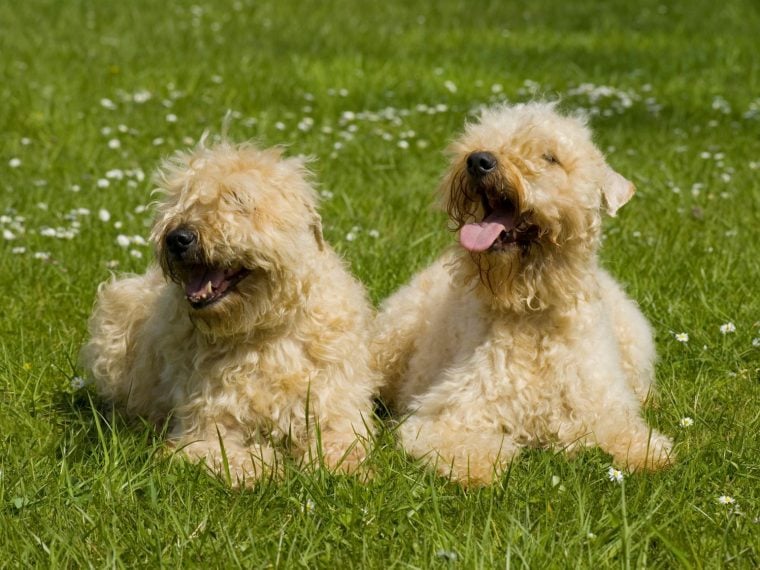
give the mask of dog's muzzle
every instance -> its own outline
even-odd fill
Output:
[[[186,227],[180,227],[173,230],[166,235],[165,241],[168,252],[176,259],[181,259],[193,249],[197,246],[198,240],[198,235],[192,230]]]
[[[204,258],[200,242],[200,235],[188,226],[182,225],[166,234],[164,239],[166,254],[166,269],[171,279],[183,286],[186,299],[194,309],[201,309],[217,303],[235,290],[238,284],[252,272],[241,263],[217,264]]]
[[[465,158],[467,174],[473,189],[474,198],[480,199],[483,215],[482,219],[462,224],[460,228],[459,239],[462,246],[467,250],[474,253],[509,250],[514,246],[520,246],[522,251],[526,251],[530,244],[538,238],[540,232],[538,227],[529,223],[520,207],[520,198],[515,186],[500,173],[499,162],[495,155],[487,151],[474,151]]]
[[[493,171],[497,167],[498,162],[495,156],[489,152],[485,151],[477,151],[469,154],[466,160],[468,174],[475,180],[479,180]]]

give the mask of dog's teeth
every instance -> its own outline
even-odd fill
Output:
[[[211,281],[207,282],[206,286],[203,292],[204,294],[204,296],[210,295],[213,291],[213,287]]]

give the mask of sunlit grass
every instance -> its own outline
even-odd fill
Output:
[[[760,65],[756,52],[760,17],[752,0],[726,2],[494,2],[480,6],[471,2],[251,2],[247,0],[97,3],[38,1],[0,4],[0,285],[5,293],[0,328],[0,551],[7,566],[341,567],[760,567],[760,412],[760,333],[758,220],[760,216]],[[418,468],[395,448],[390,425],[380,434],[373,462],[377,476],[369,483],[288,468],[286,478],[237,493],[197,468],[162,456],[160,432],[105,416],[89,386],[81,389],[75,364],[97,285],[112,272],[141,272],[150,261],[151,173],[161,158],[198,140],[204,130],[219,132],[230,109],[230,137],[286,145],[288,153],[314,156],[326,234],[378,302],[436,256],[452,239],[433,203],[447,143],[482,104],[557,97],[565,109],[585,109],[611,165],[636,183],[638,194],[616,219],[607,221],[603,260],[651,319],[657,333],[659,394],[646,419],[676,440],[679,462],[667,473],[609,477],[610,459],[596,449],[573,457],[529,450],[493,488],[464,491]]]

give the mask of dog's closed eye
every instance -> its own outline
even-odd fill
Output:
[[[548,162],[550,164],[562,165],[561,164],[561,163],[555,154],[551,152],[547,152],[542,155],[542,158]]]

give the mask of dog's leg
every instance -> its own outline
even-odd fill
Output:
[[[675,459],[670,438],[649,427],[636,410],[622,408],[616,409],[609,409],[604,418],[597,418],[596,422],[592,427],[594,437],[602,449],[612,455],[615,461],[633,471],[638,470],[658,470],[668,467]]]
[[[652,328],[634,301],[629,298],[618,283],[604,271],[599,270],[599,279],[603,298],[607,309],[611,317],[621,356],[622,366],[629,384],[642,404],[648,397],[653,386],[656,354]]]
[[[92,376],[96,388],[101,397],[132,415],[139,415],[157,422],[169,412],[170,407],[156,388],[160,372],[159,358],[155,351],[155,327],[150,319],[157,319],[155,313],[158,299],[165,287],[165,281],[159,269],[153,266],[146,274],[107,282],[100,287],[95,308],[89,321],[90,339],[80,352],[80,364]]]
[[[234,487],[251,486],[264,477],[276,475],[281,464],[275,451],[270,445],[258,443],[247,444],[242,433],[222,429],[216,430],[210,429],[200,437],[184,437],[170,444],[192,462],[202,462],[213,473],[228,481]]]
[[[433,465],[439,473],[465,485],[487,485],[502,474],[519,451],[519,445],[503,433],[498,433],[489,429],[473,429],[474,426],[468,426],[464,415],[448,413],[444,416],[424,416],[413,414],[401,422],[398,428],[398,433],[403,447],[408,454],[415,458],[422,459]]]
[[[366,459],[369,443],[367,435],[355,434],[350,426],[342,432],[331,428],[320,430],[319,435],[314,438],[304,459],[308,460],[311,465],[324,467],[330,471],[351,474],[360,474],[363,470],[363,466]]]
[[[576,322],[579,326],[573,339],[568,343],[555,345],[555,361],[564,363],[556,378],[561,379],[563,399],[570,411],[566,415],[570,427],[562,438],[564,444],[571,444],[576,439],[594,443],[613,456],[615,462],[632,470],[655,470],[667,467],[674,459],[671,440],[648,426],[641,414],[641,394],[635,391],[622,360],[613,320],[609,318],[608,306],[604,303],[583,307]]]
[[[657,470],[669,466],[675,458],[672,449],[672,441],[666,436],[649,427],[641,415],[640,404],[633,392],[627,384],[622,370],[615,371],[616,378],[602,378],[597,371],[589,369],[584,377],[586,388],[581,392],[565,392],[572,400],[571,404],[577,421],[586,427],[591,439],[614,458],[615,462],[632,470]]]
[[[383,380],[380,393],[383,400],[390,405],[394,406],[399,387],[415,347],[415,341],[420,335],[424,322],[422,318],[422,303],[413,290],[402,290],[386,302],[377,317],[374,325],[375,333],[370,345],[373,367],[382,374]]]
[[[358,413],[360,406],[366,408],[370,397],[365,397],[358,401],[352,401],[351,394],[344,392],[343,399],[329,399],[312,408],[315,412],[306,417],[298,415],[291,418],[288,424],[291,454],[308,468],[313,469],[325,468],[330,471],[351,474],[366,474],[364,463],[373,443],[371,438],[374,431],[373,416],[371,409],[365,409],[363,414]]]
[[[371,360],[374,369],[381,373],[383,382],[380,393],[382,399],[391,406],[401,405],[397,400],[409,361],[416,348],[417,340],[424,335],[435,307],[441,304],[440,297],[448,288],[449,275],[440,261],[415,277],[409,285],[403,287],[384,302],[374,322],[372,340],[370,344]]]

